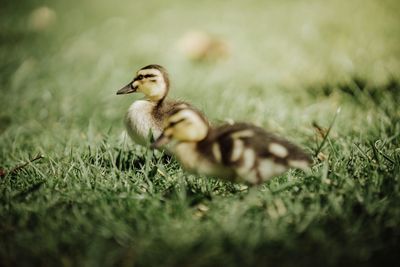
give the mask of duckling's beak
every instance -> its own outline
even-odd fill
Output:
[[[137,87],[132,87],[132,82],[128,84],[119,90],[118,90],[116,94],[118,95],[125,94],[133,93],[137,91]]]
[[[155,141],[151,144],[151,147],[152,149],[159,148],[169,143],[171,139],[171,138],[164,135],[165,134],[160,134],[162,135]]]

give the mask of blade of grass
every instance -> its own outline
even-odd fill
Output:
[[[319,153],[323,147],[325,143],[326,142],[330,132],[335,122],[337,117],[341,110],[341,108],[339,107],[336,112],[328,129],[321,143],[317,149],[314,155],[316,157]]]

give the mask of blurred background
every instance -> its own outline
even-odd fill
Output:
[[[265,124],[271,119],[279,124],[290,120],[293,114],[299,115],[295,120],[308,121],[310,116],[318,117],[320,109],[336,110],[335,98],[316,107],[309,101],[304,102],[299,92],[306,88],[351,81],[355,77],[361,77],[374,84],[382,84],[394,77],[398,77],[400,66],[400,23],[398,1],[356,1],[217,1],[112,1],[31,1],[16,2],[3,0],[0,9],[0,81],[3,124],[10,120],[18,121],[26,116],[42,122],[78,125],[91,119],[97,123],[106,122],[108,126],[121,126],[121,118],[130,102],[136,97],[115,97],[115,91],[128,82],[139,68],[152,63],[161,64],[169,70],[172,83],[171,96],[193,102],[214,118],[250,119],[256,123]]]

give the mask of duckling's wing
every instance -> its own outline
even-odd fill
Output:
[[[271,133],[265,131],[261,128],[257,127],[254,127],[255,136],[254,136],[253,140],[248,140],[248,145],[254,148],[257,153],[258,157],[263,158],[268,158],[279,164],[282,164],[291,167],[303,169],[307,169],[310,163],[312,162],[310,157],[303,149],[289,141],[288,140]]]
[[[243,178],[247,182],[251,184],[258,184],[274,176],[282,173],[291,167],[306,169],[311,161],[308,155],[301,149],[297,146],[284,139],[265,131],[261,128],[245,123],[237,123],[232,125],[225,125],[218,128],[214,131],[208,140],[208,144],[202,146],[210,150],[202,152],[205,154],[213,155],[213,160],[227,167],[234,169],[238,176]]]

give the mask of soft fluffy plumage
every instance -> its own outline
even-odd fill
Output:
[[[167,100],[166,97],[169,91],[169,77],[167,71],[160,65],[153,64],[141,68],[136,74],[135,78],[129,83],[118,91],[117,94],[127,94],[136,92],[140,92],[144,94],[145,98],[141,100],[134,101],[129,108],[124,120],[127,131],[130,137],[138,144],[145,145],[149,143],[149,136],[154,140],[158,138],[161,134],[163,129],[162,124],[166,116],[172,112],[176,111],[178,108],[191,107],[191,105],[182,101]]]
[[[277,175],[281,174],[291,167],[296,168],[307,169],[311,161],[310,157],[300,148],[285,139],[268,132],[261,128],[247,123],[226,124],[211,129],[199,113],[189,108],[184,108],[171,113],[166,119],[164,132],[153,145],[160,146],[172,140],[177,141],[170,149],[176,155],[184,167],[190,171],[234,181],[241,181],[250,184],[259,184]]]

